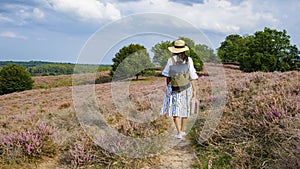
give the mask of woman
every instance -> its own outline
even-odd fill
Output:
[[[196,88],[195,81],[198,77],[194,68],[193,61],[190,57],[186,56],[185,51],[189,50],[188,46],[186,46],[184,40],[177,40],[174,42],[174,46],[167,48],[174,55],[170,58],[169,58],[167,63],[163,71],[162,70],[162,75],[167,76],[166,81],[167,85],[166,90],[166,97],[165,97],[161,113],[163,115],[167,115],[173,118],[177,131],[176,138],[181,138],[186,135],[185,130],[187,119],[190,114],[190,103],[191,99],[196,99]],[[176,64],[179,62],[188,65],[189,80],[190,84],[191,84],[179,91],[174,91],[175,87],[174,86],[172,90],[172,85],[171,83],[172,79],[170,75],[170,66],[174,65],[174,60]]]

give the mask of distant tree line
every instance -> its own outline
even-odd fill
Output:
[[[25,67],[26,69],[30,67],[34,67],[39,65],[50,64],[58,64],[56,63],[51,62],[37,61],[0,61],[0,67],[2,67],[9,64],[15,64],[20,65]]]
[[[40,65],[33,67],[28,68],[29,73],[34,76],[39,75],[65,75],[83,73],[90,73],[104,71],[109,70],[111,69],[110,65],[100,65],[102,66],[94,65],[76,65],[76,69],[73,68],[75,68],[75,64],[47,64],[43,65]]]
[[[39,76],[44,75],[42,76],[51,75],[66,75],[75,73],[91,73],[96,71],[100,72],[101,71],[106,71],[111,69],[111,65],[98,65],[80,64],[76,64],[76,70],[74,71],[75,64],[69,63],[60,63],[48,62],[34,61],[24,62],[4,61],[0,61],[0,67],[10,64],[16,64],[25,67],[28,72],[29,72],[31,76]]]
[[[239,65],[241,70],[247,72],[262,71],[266,72],[279,71],[288,71],[298,69],[300,65],[300,53],[298,49],[295,45],[290,45],[290,37],[285,30],[281,31],[271,29],[266,27],[263,31],[258,31],[251,35],[242,36],[237,34],[233,34],[226,37],[226,38],[218,49],[218,55],[221,59],[223,63],[234,63]]]
[[[29,73],[34,76],[37,75],[56,75],[67,74],[71,74],[73,73],[74,65],[68,64],[43,64],[45,65],[40,65],[28,68]]]

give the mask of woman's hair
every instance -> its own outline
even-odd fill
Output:
[[[188,62],[188,56],[184,53],[186,52],[180,52],[182,53],[178,53],[178,56],[181,60],[186,62],[187,64]]]

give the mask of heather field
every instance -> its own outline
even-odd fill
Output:
[[[187,137],[192,142],[191,146],[197,158],[194,162],[193,168],[235,168],[239,169],[246,168],[300,168],[300,95],[300,72],[296,71],[283,73],[279,72],[267,73],[258,72],[252,73],[244,73],[232,66],[223,66],[226,79],[220,80],[218,85],[212,85],[212,79],[218,79],[218,71],[206,71],[211,67],[223,70],[220,65],[208,65],[204,72],[199,72],[200,77],[197,81],[199,105],[199,111]],[[154,154],[146,158],[131,158],[113,153],[94,143],[85,131],[101,124],[89,115],[89,126],[83,129],[82,122],[77,118],[82,116],[76,113],[72,96],[72,76],[54,76],[34,77],[36,87],[32,90],[0,96],[0,168],[8,169],[13,168],[37,168],[41,169],[58,168],[159,168],[160,155],[155,153],[154,149],[160,147],[142,147],[141,150]],[[158,76],[141,77],[141,80],[131,80],[129,88],[129,100],[134,109],[127,115],[120,111],[119,104],[112,95],[112,83],[108,83],[107,72],[97,75],[95,90],[96,101],[99,107],[99,111],[109,126],[122,135],[134,138],[146,138],[160,135],[174,127],[171,119],[158,115],[164,94],[165,78]],[[75,85],[91,85],[91,81],[82,74],[82,80]],[[140,123],[128,118],[136,116],[145,120],[152,119],[152,121],[145,123]],[[221,119],[211,117],[221,110]],[[130,149],[130,145],[124,144],[118,145],[124,149]],[[167,140],[162,140],[159,144],[169,144]],[[210,131],[209,137],[205,135],[203,131]],[[217,103],[225,106],[216,107]],[[105,140],[112,143],[116,140]]]
[[[201,126],[205,120],[200,118],[198,123],[195,127],[194,140],[197,147],[198,156],[204,166],[212,166],[212,168],[295,168],[300,168],[300,98],[299,94],[300,90],[300,73],[296,71],[282,73],[278,72],[270,73],[264,73],[260,72],[252,73],[243,73],[231,70],[227,70],[226,76],[228,89],[226,105],[221,119],[216,131],[206,142],[199,143],[199,137],[197,137],[201,131]]]

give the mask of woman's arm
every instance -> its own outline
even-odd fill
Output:
[[[196,85],[195,80],[191,80],[192,87],[193,93],[193,99],[196,99],[197,93]]]

